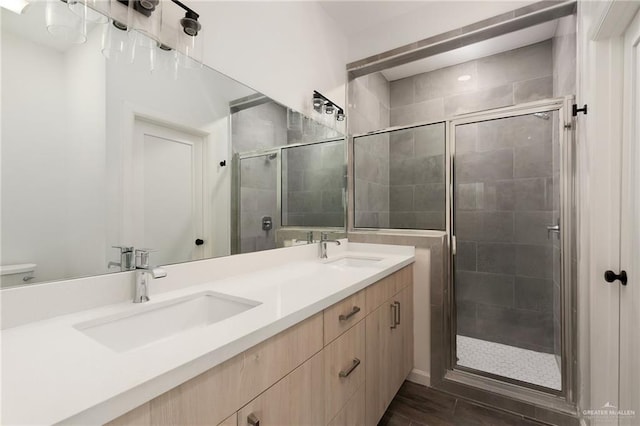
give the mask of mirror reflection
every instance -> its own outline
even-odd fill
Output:
[[[118,34],[111,19],[88,24],[84,41],[56,35],[46,29],[46,2],[34,2],[20,15],[3,12],[1,33],[2,145],[2,189],[1,287],[123,271],[131,265],[130,247],[153,249],[152,263],[161,265],[239,253],[238,245],[241,201],[236,178],[259,176],[273,152],[279,176],[283,148],[293,144],[321,142],[332,139],[343,146],[340,133],[282,106],[251,89],[207,67],[180,66],[173,51],[134,49],[136,54],[116,55],[110,49],[114,43],[138,43],[143,35]],[[271,216],[273,233],[290,224],[280,221],[281,198],[276,190],[279,177],[260,194],[271,210],[259,217]],[[265,149],[274,151],[255,162],[231,161],[234,151],[239,156]],[[273,236],[273,242],[247,245],[243,252],[277,247]],[[336,168],[343,168],[344,159],[335,156]],[[336,226],[337,222],[317,223],[313,226]],[[292,238],[282,238],[277,245],[283,246]],[[72,13],[67,6],[57,12]]]
[[[307,232],[317,229],[340,231],[344,235],[345,217],[346,151],[344,139],[337,131],[290,110],[268,99],[253,96],[244,102],[235,103],[232,108],[233,147],[235,154],[234,166],[239,170],[235,187],[237,201],[237,217],[234,253],[245,253],[288,245],[307,241]],[[310,229],[295,229],[302,227]]]

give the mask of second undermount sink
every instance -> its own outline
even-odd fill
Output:
[[[73,327],[102,344],[117,352],[123,352],[161,340],[195,328],[202,327],[221,321],[246,311],[260,304],[260,302],[230,296],[213,292],[203,292],[148,306],[142,306],[138,309],[133,309],[126,312],[81,323]]]
[[[345,256],[334,260],[330,260],[326,262],[327,265],[339,268],[352,268],[375,267],[378,261],[379,263],[383,258],[370,257],[354,256]]]

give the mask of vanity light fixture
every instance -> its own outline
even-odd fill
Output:
[[[28,7],[28,2],[25,0],[0,0],[0,7],[4,8],[13,12],[17,14],[21,14],[24,10],[27,5]]]
[[[313,91],[313,107],[316,111],[320,112],[324,112],[330,115],[336,113],[336,121],[344,121],[346,117],[343,109],[323,95],[317,91]]]

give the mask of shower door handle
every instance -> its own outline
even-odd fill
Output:
[[[549,239],[551,235],[551,233],[556,233],[558,236],[560,233],[560,225],[558,224],[556,225],[549,225],[546,227],[548,236]]]

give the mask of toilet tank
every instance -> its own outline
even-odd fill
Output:
[[[28,284],[35,276],[36,264],[28,263],[29,264],[0,265],[0,288],[12,287],[11,286]]]

